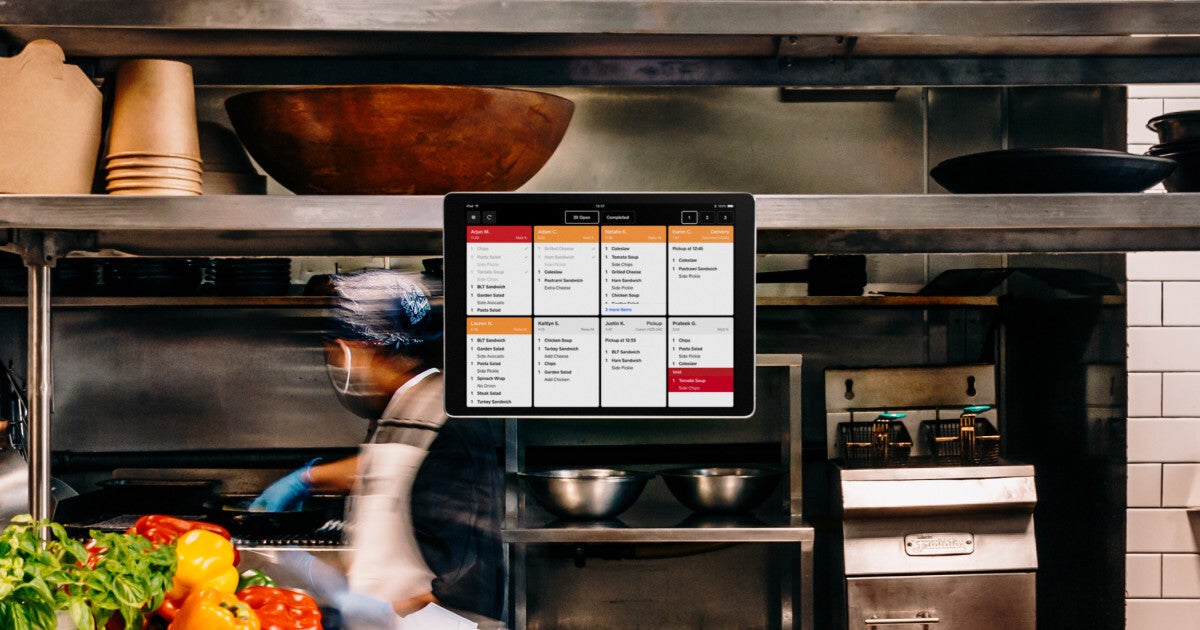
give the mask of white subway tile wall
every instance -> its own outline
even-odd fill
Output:
[[[1178,630],[1193,629],[1197,627],[1197,621],[1200,617],[1200,599],[1128,599],[1126,605],[1126,630]]]
[[[1200,464],[1192,464],[1164,464],[1162,472],[1162,481],[1161,486],[1163,507],[1200,507]],[[1198,522],[1200,524],[1200,515],[1198,515]]]
[[[1166,326],[1189,326],[1200,325],[1200,282],[1169,282],[1163,284],[1161,294],[1162,324]]]
[[[1134,282],[1127,282],[1126,294],[1127,312],[1127,326],[1160,326],[1163,322],[1163,282]]]
[[[1128,354],[1127,359],[1127,369],[1131,372],[1200,372],[1200,327],[1129,327],[1127,331]]]
[[[1162,565],[1162,555],[1154,554],[1128,554],[1126,558],[1126,596],[1136,598],[1157,598],[1162,597],[1162,580],[1163,576]]]
[[[1200,507],[1200,252],[1140,252],[1127,255],[1128,429],[1128,493],[1126,579],[1126,628],[1136,630],[1200,627],[1200,520],[1200,511],[1189,513],[1188,507]],[[1142,154],[1160,139],[1144,125],[1152,118],[1171,111],[1200,110],[1200,88],[1189,85],[1141,85],[1128,88],[1127,136],[1128,152]]]
[[[1200,281],[1200,252],[1137,252],[1126,255],[1127,273],[1127,279],[1131,281],[1147,280],[1152,281]]]
[[[1162,375],[1162,417],[1200,417],[1200,373],[1192,372],[1183,372],[1179,373],[1166,373]]]
[[[1128,464],[1127,503],[1129,507],[1162,507],[1163,477],[1162,464],[1154,463],[1152,464]]]
[[[1154,509],[1128,508],[1127,513],[1127,553],[1200,553],[1193,526],[1198,516],[1192,516],[1189,510],[1181,508],[1168,508]]]
[[[1162,574],[1161,581],[1162,591],[1161,596],[1165,598],[1200,598],[1200,555],[1190,554],[1169,554],[1162,556]]]
[[[1159,373],[1129,373],[1128,378],[1128,416],[1132,418],[1156,418],[1162,415],[1162,389],[1163,375]]]

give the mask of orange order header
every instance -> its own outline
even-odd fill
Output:
[[[540,243],[594,243],[599,241],[599,233],[598,226],[534,226],[534,241]]]
[[[606,243],[664,243],[666,239],[666,231],[665,226],[602,226],[601,231],[602,241]]]
[[[733,243],[733,227],[729,226],[670,226],[669,231],[669,240],[673,243]]]
[[[527,335],[532,334],[532,319],[512,317],[500,318],[471,317],[467,319],[467,335]]]

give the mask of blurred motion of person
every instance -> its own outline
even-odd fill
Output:
[[[349,493],[347,533],[354,553],[348,569],[348,591],[338,593],[333,602],[353,629],[355,619],[381,619],[408,614],[433,601],[450,610],[495,620],[502,618],[506,579],[500,533],[503,504],[503,472],[496,453],[498,442],[489,420],[447,419],[443,409],[441,281],[436,277],[385,270],[331,276],[329,291],[337,300],[324,342],[326,369],[339,401],[351,412],[370,421],[367,440],[356,456],[333,462],[313,462],[271,484],[252,504],[251,509],[283,511],[298,509],[312,493]],[[356,627],[391,627],[380,624],[360,623]]]

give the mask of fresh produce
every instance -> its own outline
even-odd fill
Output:
[[[260,621],[249,605],[239,600],[233,594],[209,588],[200,588],[188,596],[178,614],[169,626],[169,630],[260,630]]]
[[[36,533],[43,523],[35,523],[30,516],[17,516],[0,534],[0,627],[15,630],[42,630],[56,627],[55,612],[68,608],[71,596],[60,588],[61,584],[72,582],[76,562],[86,560],[87,555],[81,544],[70,540],[61,526],[51,524],[52,540],[43,546]]]
[[[65,585],[65,590],[71,597],[69,613],[78,628],[89,629],[102,625],[116,615],[123,620],[125,628],[141,628],[144,613],[157,609],[164,599],[164,594],[171,585],[176,563],[176,552],[168,545],[157,545],[139,535],[92,531],[91,553],[80,569],[71,573],[77,580]]]
[[[276,581],[262,571],[255,569],[251,569],[241,573],[237,588],[238,592],[252,586],[276,586]]]
[[[224,528],[218,525],[202,521],[194,521],[167,515],[157,514],[149,514],[139,518],[134,525],[127,533],[137,533],[158,544],[164,544],[174,542],[180,535],[195,529],[203,529],[217,534],[228,540],[232,539],[230,533]],[[240,558],[235,547],[234,565],[239,564]]]
[[[175,568],[175,550],[169,545],[156,545],[138,534],[91,532],[94,541],[87,545],[71,539],[61,525],[47,521],[35,522],[28,514],[14,518],[0,534],[0,627],[9,630],[51,630],[57,627],[56,611],[68,611],[77,628],[90,630],[116,617],[128,628],[140,628],[142,615],[161,603]],[[49,541],[40,540],[37,533],[44,528],[50,532]]]
[[[249,605],[259,618],[262,630],[321,630],[321,615],[317,603],[307,595],[294,591],[267,586],[251,586],[237,592],[237,598]]]
[[[231,595],[236,592],[239,576],[234,563],[234,549],[232,543],[219,535],[205,529],[194,529],[179,536],[174,547],[177,564],[172,588],[166,593],[166,600],[157,612],[168,620],[174,619],[190,601],[192,592],[204,589]]]

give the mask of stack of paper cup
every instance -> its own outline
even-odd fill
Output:
[[[200,195],[202,191],[202,173],[191,66],[180,62],[155,59],[138,59],[124,62],[118,67],[106,165],[106,190],[113,195]]]

